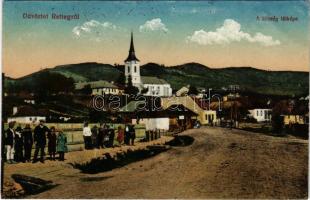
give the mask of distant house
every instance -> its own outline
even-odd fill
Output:
[[[29,93],[24,91],[21,91],[18,95],[19,98],[23,100],[24,103],[31,104],[35,104],[35,100],[34,95],[33,93]]]
[[[102,80],[98,81],[88,82],[79,82],[75,84],[75,88],[76,90],[80,90],[84,89],[88,87],[91,89],[91,94],[94,95],[104,95],[108,94],[119,95],[123,93],[123,90],[118,87],[112,83]]]
[[[306,122],[306,117],[305,115],[291,114],[286,114],[281,116],[283,116],[283,119],[284,125],[295,124],[305,124]]]
[[[37,110],[30,106],[23,106],[21,107],[13,107],[13,115],[9,117],[8,117],[7,121],[8,123],[12,121],[14,121],[18,123],[25,124],[32,123],[36,123],[40,121],[41,120],[46,120],[45,110]]]
[[[308,100],[283,100],[279,102],[278,102],[273,109],[273,111],[280,115],[283,119],[283,123],[284,125],[297,124],[308,124],[309,116]]]
[[[140,60],[136,57],[135,52],[133,40],[133,34],[131,34],[131,39],[129,53],[127,59],[123,62],[125,62],[125,70],[126,84],[131,76],[132,85],[140,89],[140,93],[143,89],[147,88],[147,92],[143,95],[148,96],[162,96],[166,97],[172,95],[172,89],[169,83],[162,79],[156,78],[158,77],[148,76],[141,76],[140,73],[140,63],[139,65]]]
[[[272,109],[264,109],[260,108],[257,108],[249,110],[249,116],[257,120],[257,122],[269,122],[271,121]]]
[[[143,87],[146,88],[147,88],[147,92],[143,95],[148,96],[171,96],[172,94],[172,90],[169,83],[168,84],[165,80],[157,78],[158,77],[145,76],[141,76],[141,79],[143,83]]]

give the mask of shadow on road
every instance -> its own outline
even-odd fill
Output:
[[[166,145],[175,146],[187,146],[191,145],[194,141],[194,138],[190,136],[185,135],[179,136],[178,135],[174,137],[174,139],[166,143]]]
[[[90,174],[94,174],[98,173],[112,170],[116,168],[122,167],[128,164],[145,159],[152,157],[160,153],[168,150],[169,149],[165,146],[148,146],[146,149],[133,151],[129,149],[127,152],[119,153],[115,154],[117,155],[113,157],[108,153],[104,154],[104,156],[100,158],[93,159],[90,161],[85,163],[79,164],[81,163],[68,163],[72,166],[77,169],[81,170],[82,173]]]
[[[37,194],[53,188],[59,185],[55,184],[51,181],[47,181],[42,179],[24,175],[17,174],[13,174],[12,177],[16,183],[19,183],[25,192],[24,195],[32,195]]]

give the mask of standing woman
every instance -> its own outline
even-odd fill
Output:
[[[130,125],[130,130],[129,128],[130,132],[130,144],[133,145],[134,145],[134,141],[136,137],[134,125]]]
[[[50,156],[50,160],[55,160],[56,150],[56,130],[54,126],[50,128],[50,130],[47,135],[48,139],[48,151]]]
[[[59,154],[59,159],[60,161],[64,161],[65,159],[65,152],[68,152],[67,143],[67,138],[65,134],[61,131],[60,131],[57,137],[57,151]]]
[[[24,148],[24,156],[25,162],[30,162],[31,160],[31,153],[33,142],[33,138],[32,131],[31,129],[30,124],[26,124],[25,128],[23,129],[22,133]]]
[[[122,126],[118,126],[118,131],[117,140],[120,146],[123,142],[124,140],[124,130],[120,127]]]
[[[23,154],[23,145],[22,130],[21,126],[18,126],[15,131],[15,148],[14,146],[15,152],[15,161],[18,162],[22,162],[24,161]]]

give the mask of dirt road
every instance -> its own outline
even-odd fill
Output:
[[[268,136],[244,131],[207,127],[209,128],[194,129],[183,132],[182,135],[187,135],[194,138],[194,142],[190,146],[174,147],[153,157],[118,168],[111,171],[92,174],[85,174],[67,164],[62,164],[67,170],[56,177],[38,176],[44,178],[48,178],[59,185],[53,189],[27,197],[34,198],[307,198],[308,177],[308,141],[290,137],[284,138]],[[49,167],[46,171],[53,171]]]

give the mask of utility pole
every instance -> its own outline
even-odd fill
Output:
[[[236,101],[236,94],[238,89],[239,91],[239,85],[230,85],[229,88],[231,89],[229,89],[232,95],[233,99],[233,104],[231,105],[230,122],[230,128],[232,129],[233,125],[235,127],[237,127],[237,119],[238,117],[237,112],[238,114],[237,110]]]

